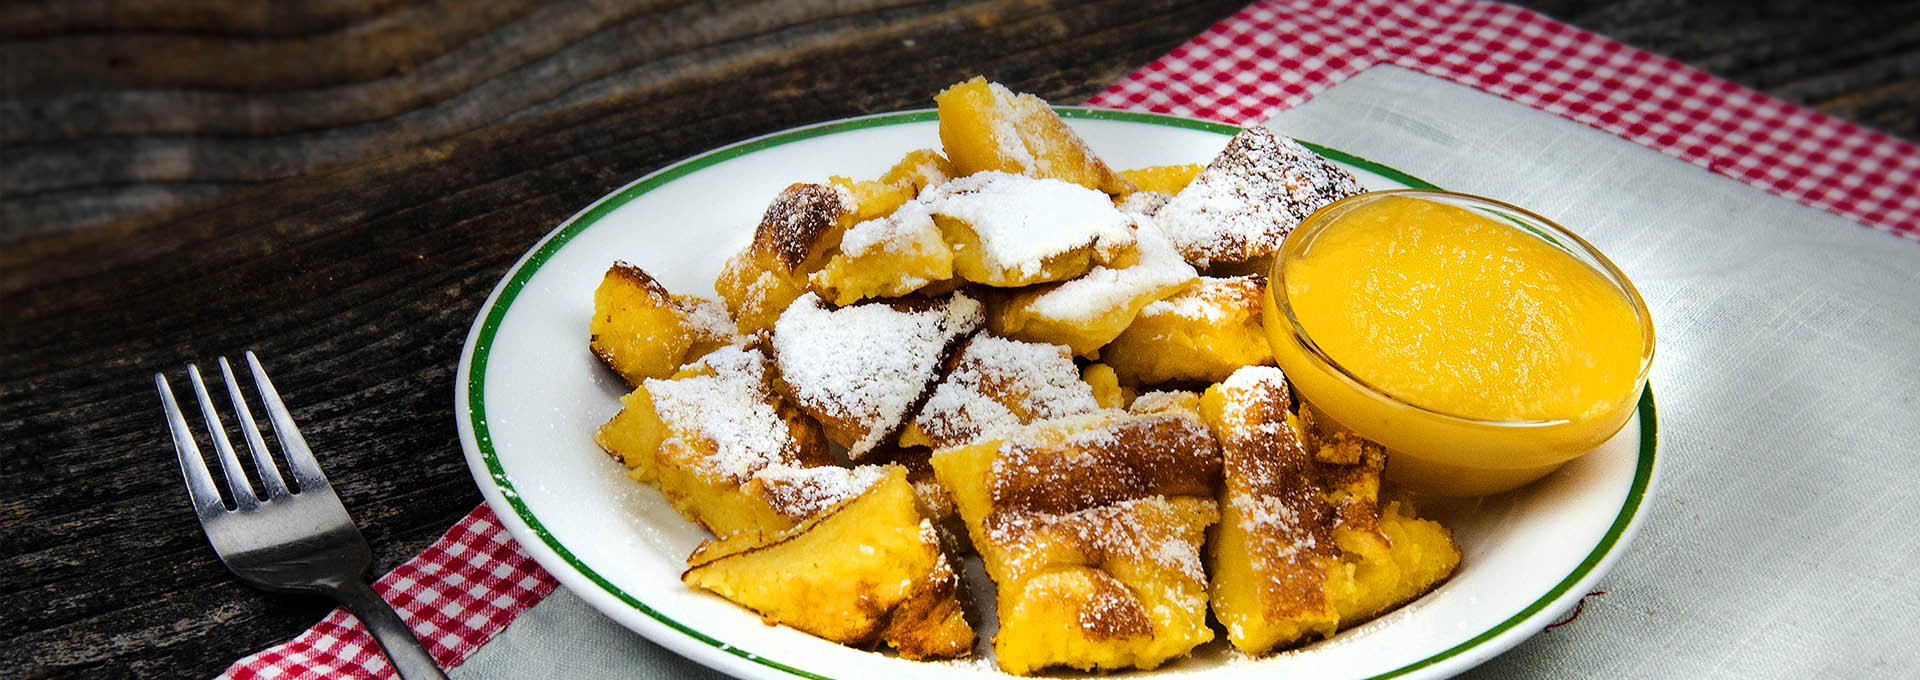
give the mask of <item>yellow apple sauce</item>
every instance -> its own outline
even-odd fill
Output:
[[[1266,323],[1277,361],[1307,402],[1337,422],[1389,448],[1388,478],[1421,492],[1454,496],[1494,493],[1522,486],[1601,444],[1627,423],[1643,389],[1652,347],[1651,325],[1637,293],[1609,262],[1576,237],[1532,213],[1484,199],[1442,192],[1398,191],[1363,194],[1325,207],[1292,233],[1277,261]]]

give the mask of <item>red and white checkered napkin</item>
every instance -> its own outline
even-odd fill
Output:
[[[378,580],[373,588],[392,604],[443,669],[457,666],[521,613],[548,595],[558,583],[521,550],[488,507],[482,504],[419,555]],[[343,609],[335,609],[316,625],[290,641],[238,660],[221,676],[221,680],[316,680],[394,678],[394,673],[369,633]]]
[[[1371,0],[1338,3],[1275,0],[1252,5],[1091,99],[1090,105],[1151,110],[1249,125],[1297,104],[1371,66],[1386,63],[1444,78],[1603,130],[1769,192],[1910,238],[1920,239],[1920,146],[1752,91],[1683,65],[1513,6],[1463,0]]]
[[[1256,3],[1092,99],[1093,105],[1161,111],[1249,125],[1299,103],[1374,64],[1394,64],[1452,80],[1599,128],[1774,193],[1910,238],[1920,238],[1920,147],[1759,94],[1684,66],[1512,6],[1459,0],[1378,0],[1332,5],[1298,0]],[[423,553],[384,577],[375,586],[400,612],[443,667],[457,666],[522,612],[546,596],[557,582],[516,545],[484,505],[470,513]],[[341,609],[293,640],[240,660],[223,675],[228,678],[385,678],[392,673],[367,632]]]

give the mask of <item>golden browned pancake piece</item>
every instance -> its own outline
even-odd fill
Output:
[[[1236,648],[1257,654],[1317,637],[1326,637],[1431,589],[1456,567],[1461,556],[1446,530],[1390,504],[1383,514],[1378,504],[1379,478],[1386,454],[1378,445],[1316,422],[1314,439],[1304,439],[1290,410],[1290,391],[1279,369],[1247,366],[1206,391],[1200,409],[1221,443],[1224,477],[1219,499],[1223,515],[1209,556],[1212,608]]]
[[[1052,667],[1089,669],[1152,668],[1184,655],[1214,636],[1205,619],[1206,576],[1200,557],[1206,530],[1219,516],[1212,495],[1220,471],[1213,439],[1202,424],[1187,417],[1134,415],[1114,409],[1029,424],[1005,438],[935,452],[931,460],[939,481],[949,490],[997,591],[999,631],[994,640],[996,662],[1006,672],[1025,674]]]

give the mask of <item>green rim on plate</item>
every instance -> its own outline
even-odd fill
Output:
[[[553,232],[539,247],[514,269],[485,313],[473,343],[467,386],[469,420],[478,449],[494,485],[522,521],[568,565],[613,596],[650,617],[698,641],[741,658],[803,678],[833,680],[722,642],[663,614],[616,586],[576,557],[548,531],[520,497],[500,463],[489,432],[484,395],[486,367],[494,338],[511,304],[533,275],[567,242],[606,215],[634,199],[672,181],[722,162],[779,145],[848,131],[937,120],[935,110],[881,114],[808,126],[743,141],[682,161],[643,178],[598,201]],[[1447,650],[1373,677],[1379,679],[1398,677],[1438,664],[1494,639],[1544,610],[1597,568],[1621,539],[1643,503],[1655,463],[1657,430],[1653,394],[1649,385],[1637,407],[1641,423],[1638,458],[1634,478],[1621,510],[1597,545],[1571,573],[1527,607],[1488,630]],[[1227,124],[1168,115],[1077,107],[1054,107],[1063,118],[1143,123],[1228,135],[1237,134],[1241,128]],[[1371,172],[1413,188],[1436,189],[1440,187],[1390,167],[1328,147],[1302,141],[1302,145],[1323,156]]]

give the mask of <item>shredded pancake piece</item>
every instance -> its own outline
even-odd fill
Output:
[[[1197,177],[1153,215],[1189,262],[1203,268],[1216,264],[1242,263],[1274,254],[1290,231],[1315,210],[1335,200],[1364,191],[1354,176],[1295,142],[1256,125],[1237,134]]]
[[[962,292],[939,299],[907,299],[891,302],[870,302],[835,309],[810,292],[797,299],[775,322],[773,336],[774,358],[781,380],[799,408],[819,420],[831,438],[846,445],[851,459],[860,460],[893,436],[933,384],[939,368],[959,339],[976,330],[983,322],[982,305]]]
[[[930,459],[940,481],[948,487],[987,572],[996,584],[1000,630],[994,641],[997,664],[1005,671],[1022,674],[1057,665],[1083,669],[1152,668],[1213,638],[1204,613],[1206,578],[1200,555],[1207,527],[1219,519],[1213,490],[1219,479],[1219,457],[1205,424],[1178,415],[1141,415],[1105,408],[1097,412],[1036,422],[999,439],[936,451]]]
[[[966,279],[997,286],[1017,286],[1070,277],[1085,271],[1088,255],[1104,262],[1122,257],[1133,244],[1128,216],[1115,208],[1109,197],[1098,191],[1057,179],[1042,179],[989,170],[928,188],[920,198],[942,226],[955,250],[957,269]],[[1060,260],[1078,255],[1078,267],[1060,268]],[[965,233],[952,233],[951,226],[962,228]]]
[[[979,333],[967,341],[949,362],[951,366],[915,418],[914,425],[923,433],[927,445],[937,449],[970,443],[979,439],[1003,437],[1026,423],[1096,411],[1099,407],[1088,384],[1083,381],[1066,348],[1056,345],[1022,342]]]
[[[1099,348],[1120,335],[1146,305],[1174,294],[1198,278],[1196,270],[1180,256],[1170,241],[1152,222],[1138,217],[1134,228],[1137,259],[1128,267],[1098,266],[1080,277],[1049,286],[1029,288],[1013,294],[989,319],[995,333],[1024,340],[1067,345],[1077,356],[1096,356]]]

